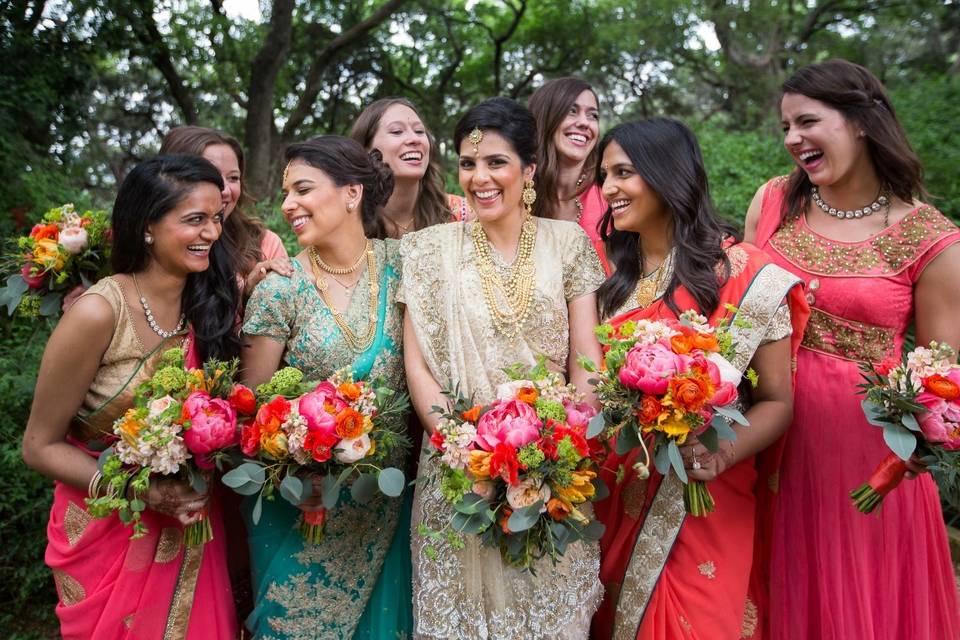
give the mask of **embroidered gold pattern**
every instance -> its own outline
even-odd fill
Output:
[[[123,622],[124,626],[128,629],[133,629],[134,615],[136,614],[129,614],[123,618]]]
[[[774,494],[778,493],[779,489],[779,472],[774,472],[769,475],[767,479],[768,488]]]
[[[169,611],[163,640],[182,640],[186,637],[189,620],[193,604],[195,591],[204,552],[204,545],[185,547],[179,573]]]
[[[880,362],[894,353],[894,345],[895,329],[868,324],[838,317],[816,308],[811,308],[811,314],[801,344],[805,348],[824,353],[848,360],[867,362]]]
[[[183,534],[181,529],[174,527],[165,527],[161,531],[158,541],[154,559],[154,563],[164,564],[173,560],[178,556],[182,544]]]
[[[788,304],[782,304],[775,313],[761,342],[761,346],[765,344],[785,338],[792,335],[793,331],[790,310]]]
[[[742,274],[749,261],[749,254],[741,247],[737,245],[732,245],[725,250],[728,259],[730,263],[730,277],[735,278]],[[724,273],[722,262],[716,266],[716,271],[718,279],[723,279]]]
[[[693,630],[691,623],[682,614],[678,614],[678,620],[681,625],[685,631],[690,632]]]
[[[630,518],[637,519],[642,515],[647,496],[648,479],[642,479],[635,475],[627,484],[624,488],[622,495],[622,503],[625,514]]]
[[[834,241],[814,233],[804,226],[799,217],[784,224],[771,238],[770,243],[781,254],[802,269],[811,273],[830,275],[880,275],[897,273],[910,264],[927,244],[942,234],[956,230],[956,226],[932,206],[922,206],[904,217],[899,224],[894,225],[866,241],[859,243],[847,243]]]
[[[716,564],[711,560],[705,562],[698,565],[698,570],[700,574],[706,577],[711,580],[714,580],[716,577]]]
[[[70,606],[81,602],[86,596],[85,590],[81,584],[74,578],[60,569],[53,569],[52,571],[55,583],[60,596],[60,600],[64,606]]]
[[[757,605],[748,596],[745,603],[744,612],[741,629],[741,638],[745,640],[753,637],[759,625],[759,614]]]
[[[71,501],[65,511],[64,518],[64,527],[66,536],[70,546],[74,546],[82,536],[86,528],[92,520],[92,516],[88,512]]]

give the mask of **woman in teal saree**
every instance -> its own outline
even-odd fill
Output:
[[[405,392],[401,345],[401,319],[395,299],[400,271],[397,241],[366,239],[364,227],[390,195],[393,179],[386,165],[375,166],[357,142],[334,136],[325,136],[289,147],[283,185],[285,196],[282,209],[304,249],[293,261],[293,274],[288,278],[270,275],[257,287],[247,305],[243,329],[246,342],[243,359],[245,381],[250,384],[264,383],[280,366],[297,366],[309,380],[319,380],[349,366],[356,380],[382,377],[395,391]],[[261,520],[254,525],[247,510],[255,606],[246,623],[256,638],[393,640],[411,635],[410,494],[402,500],[380,497],[362,505],[354,502],[346,488],[337,507],[327,518],[324,539],[317,545],[306,543],[297,526],[300,511],[282,500],[264,501]]]

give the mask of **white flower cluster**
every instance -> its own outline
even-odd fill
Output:
[[[291,456],[298,464],[303,465],[307,464],[311,459],[310,453],[302,449],[308,431],[306,419],[294,410],[291,411],[287,418],[281,426],[281,430],[287,435],[287,447]]]
[[[135,446],[131,446],[123,437],[118,441],[115,447],[116,454],[123,463],[150,468],[153,473],[164,475],[175,474],[190,456],[181,434],[181,427],[168,422],[152,423],[147,421],[137,436]]]
[[[535,386],[541,398],[545,400],[553,401],[562,403],[568,401],[575,403],[582,402],[584,395],[577,390],[574,384],[567,384],[563,375],[558,373],[550,373],[547,377],[540,380],[535,381]]]
[[[364,385],[364,390],[358,399],[350,403],[351,407],[363,415],[373,418],[377,415],[376,406],[376,394],[372,387]]]
[[[707,318],[693,310],[687,310],[680,314],[679,319],[682,323],[689,325],[692,329],[700,333],[710,334],[714,333],[714,328],[709,323]]]
[[[633,335],[637,338],[637,345],[650,345],[662,339],[667,339],[680,333],[661,322],[644,319],[640,319],[636,324]]]
[[[470,458],[470,446],[474,443],[476,436],[476,428],[470,423],[458,423],[450,419],[441,419],[436,426],[438,431],[444,438],[444,450],[440,460],[452,469],[465,469]]]
[[[907,355],[907,368],[922,379],[936,374],[946,375],[953,366],[954,354],[950,347],[933,342],[931,348],[917,347]]]

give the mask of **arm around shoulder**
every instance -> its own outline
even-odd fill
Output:
[[[949,246],[927,264],[916,281],[914,292],[916,339],[917,345],[925,345],[934,340],[950,344],[956,350],[960,345],[960,305],[960,241]]]
[[[767,185],[764,185],[759,188],[755,194],[748,208],[744,222],[744,241],[754,243],[757,235],[757,230],[761,214],[763,195]]]

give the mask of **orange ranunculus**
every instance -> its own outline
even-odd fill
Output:
[[[36,240],[33,252],[33,260],[45,270],[51,269],[57,271],[63,269],[65,263],[64,254],[56,240],[48,239]]]
[[[532,405],[537,401],[539,394],[535,388],[531,387],[522,387],[517,392],[517,400]]]
[[[29,235],[37,241],[47,239],[57,241],[59,236],[59,228],[56,224],[50,223],[52,224],[38,224],[34,226]]]
[[[477,422],[479,418],[482,407],[479,405],[475,405],[466,411],[461,414],[462,419],[468,422]]]
[[[337,389],[342,396],[351,402],[356,400],[360,397],[362,390],[361,386],[356,383],[350,382],[340,384]]]
[[[353,408],[348,407],[341,410],[336,417],[336,433],[341,438],[352,439],[360,437],[363,433],[364,425],[364,416]]]
[[[697,333],[692,336],[692,341],[693,347],[708,352],[715,352],[719,351],[719,345],[716,336],[712,334]]]
[[[677,334],[670,338],[671,349],[678,354],[686,354],[690,352],[693,347],[693,336],[682,334]]]
[[[924,387],[931,393],[945,400],[950,401],[960,398],[960,387],[950,379],[938,374],[934,374],[924,379],[923,382]]]
[[[474,450],[470,452],[470,458],[467,465],[468,469],[475,479],[480,480],[488,479],[490,476],[490,468],[491,452],[479,450]]]
[[[572,505],[569,504],[558,498],[551,498],[546,505],[548,515],[554,520],[559,522],[567,518],[572,511]]]
[[[649,425],[655,423],[663,411],[663,407],[660,401],[654,396],[645,394],[641,399],[640,403],[636,411],[636,416],[641,425]]]
[[[498,522],[504,534],[510,534],[511,532],[507,524],[510,517],[513,511],[510,507],[504,506],[501,513],[501,516]]]
[[[669,382],[669,390],[675,406],[683,410],[691,412],[699,411],[708,399],[712,397],[714,391],[709,379],[700,373],[689,376],[671,378]]]
[[[124,415],[122,421],[117,428],[120,432],[121,436],[126,443],[131,446],[136,446],[136,440],[141,429],[144,425],[143,421],[137,417],[137,409],[129,409]]]
[[[259,429],[262,434],[272,435],[278,432],[282,424],[287,417],[291,409],[291,403],[281,396],[276,396],[267,403],[261,406],[257,413],[255,420],[255,424]]]

